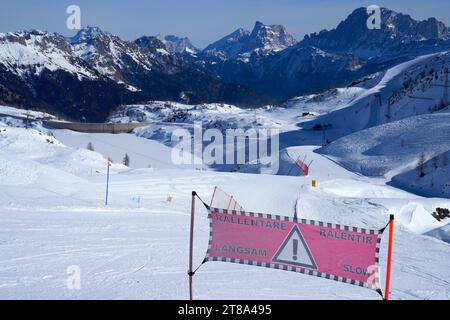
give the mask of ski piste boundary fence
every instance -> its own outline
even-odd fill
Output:
[[[300,160],[298,160],[297,159],[296,164],[302,171],[301,176],[308,176],[309,174],[309,166],[307,164]]]
[[[189,252],[189,299],[193,301],[193,277],[203,264],[209,261],[218,261],[250,265],[300,273],[368,288],[374,290],[385,300],[389,300],[394,221],[394,215],[390,215],[390,219],[382,229],[369,229],[324,222],[277,215],[211,207],[207,204],[193,190],[191,202],[191,214]],[[200,200],[207,210],[210,223],[210,230],[208,246],[205,258],[197,268],[193,270],[193,251],[195,208],[196,199]],[[379,257],[381,240],[384,232],[389,226],[389,233],[385,285],[384,294],[380,286],[380,278]],[[236,245],[224,245],[228,242]],[[214,195],[210,203],[214,203]],[[259,249],[254,249],[256,243]]]
[[[215,185],[214,189],[210,204],[209,205],[210,207],[219,208],[223,208],[229,210],[233,210],[242,211],[244,210],[242,206],[234,199],[234,197],[230,195],[221,189],[216,186]]]
[[[306,162],[306,154],[301,161],[301,158],[300,160],[301,156],[297,156],[299,157],[294,161],[287,174],[288,175],[296,175],[296,170],[293,169],[297,168],[300,169],[299,177],[300,176],[308,176],[309,174],[310,168],[313,161],[310,161],[308,165]]]

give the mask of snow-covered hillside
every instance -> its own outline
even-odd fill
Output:
[[[277,120],[270,116],[273,111],[273,107],[268,106],[260,109],[243,109],[233,105],[215,103],[211,104],[188,105],[179,103],[158,101],[155,101],[148,104],[142,105],[127,105],[119,107],[117,111],[113,113],[109,120],[114,123],[141,122],[147,122],[152,124],[165,123],[172,123],[178,125],[191,124],[197,121],[202,121],[205,127],[210,127],[226,129],[227,128],[246,128],[255,126],[276,127],[281,126],[281,120]]]
[[[329,126],[328,133],[332,139],[363,129],[421,114],[427,114],[444,110],[448,102],[443,101],[446,73],[450,64],[450,53],[440,53],[419,57],[382,72],[371,75],[347,87],[328,90],[323,93],[296,97],[278,106],[271,106],[248,110],[225,104],[212,104],[186,105],[178,103],[156,101],[141,105],[121,106],[109,120],[115,122],[141,121],[158,122],[190,123],[200,120],[204,121],[207,126],[220,126],[217,122],[224,122],[229,123],[228,127],[250,127],[255,125],[264,126],[277,126],[286,131],[299,129],[296,124],[307,129],[324,124]]]
[[[410,117],[401,120],[359,131],[341,138],[320,150],[320,154],[326,154],[350,170],[368,176],[377,176],[382,175],[387,179],[392,179],[393,185],[429,196],[445,197],[450,198],[450,166],[448,158],[450,154],[450,113],[435,113]],[[426,162],[424,166],[425,177],[419,177],[418,164],[422,153]]]
[[[122,163],[124,156],[128,155],[130,160],[129,167],[137,169],[141,168],[158,169],[167,169],[175,167],[171,159],[171,149],[168,147],[156,141],[140,137],[130,134],[120,134],[116,135],[111,140],[111,134],[105,134],[101,133],[95,134],[88,134],[75,132],[68,130],[54,130],[53,133],[56,138],[63,143],[72,147],[82,149],[86,148],[90,142],[93,149],[107,157],[111,158],[114,163]],[[185,165],[186,168],[193,168],[193,166]]]
[[[441,240],[450,220],[437,221],[429,214],[438,207],[450,207],[450,200],[440,198],[423,198],[387,185],[384,179],[359,176],[316,152],[314,146],[294,146],[285,150],[292,159],[305,155],[314,162],[309,177],[298,177],[202,171],[174,166],[164,154],[171,150],[157,142],[130,135],[110,135],[82,134],[46,129],[35,123],[31,130],[3,124],[0,128],[0,247],[0,298],[56,299],[121,299],[187,299],[187,276],[190,194],[194,189],[208,202],[216,185],[230,193],[248,210],[275,213],[290,216],[296,212],[300,217],[380,229],[386,224],[389,214],[395,214],[397,222],[395,233],[391,299],[448,299],[450,272],[449,264],[450,245],[434,238],[437,229]],[[197,272],[195,279],[195,297],[205,299],[346,299],[380,299],[376,292],[349,285],[288,272],[242,265],[208,262]],[[198,204],[194,254],[197,264],[203,260],[209,236],[209,225],[205,209]],[[143,160],[132,154],[131,160],[136,159],[136,167],[129,168],[114,163],[111,169],[109,205],[105,207],[106,156],[119,156],[128,151],[143,154]],[[67,288],[67,267],[76,265],[81,269],[81,290]],[[166,163],[148,167],[144,158],[149,154]],[[387,235],[382,242],[381,267],[384,276]],[[91,142],[100,153],[85,150],[87,142]],[[317,180],[317,188],[311,188],[311,179]]]
[[[311,120],[303,119],[297,125],[309,130],[292,131],[285,134],[292,146],[309,142],[312,130],[322,134],[322,144],[329,144],[318,152],[328,156],[350,170],[368,176],[383,176],[392,185],[425,196],[450,197],[450,187],[448,158],[450,130],[449,121],[448,80],[449,52],[422,56],[370,77],[347,88],[332,90],[311,99],[307,97],[299,97],[290,101],[287,105],[306,106],[305,101],[318,101],[309,105],[308,112],[316,115]],[[423,174],[418,172],[419,161],[423,157]]]
[[[425,161],[423,164],[423,176],[421,176],[419,163],[422,153],[419,155],[419,159],[413,168],[406,170],[392,178],[391,184],[395,186],[414,193],[429,197],[441,197],[450,198],[450,164],[449,166],[450,149],[440,153],[434,153],[425,155]]]
[[[36,113],[30,114],[32,121],[25,129],[24,114],[13,108],[0,107],[0,294],[0,298],[187,299],[187,259],[190,200],[191,191],[195,190],[208,203],[215,185],[231,194],[246,210],[264,212],[377,229],[385,226],[390,214],[396,217],[391,299],[450,299],[449,218],[438,221],[431,214],[439,208],[450,208],[450,139],[450,108],[438,103],[444,98],[445,67],[450,62],[450,54],[442,53],[418,58],[381,73],[377,73],[347,87],[292,99],[282,105],[253,109],[242,109],[228,104],[205,104],[193,105],[156,101],[145,104],[121,106],[110,118],[111,122],[143,121],[150,125],[122,135],[77,133],[43,127],[38,119],[48,115]],[[208,262],[195,275],[195,297],[208,299],[380,299],[376,292],[323,279],[251,266]],[[248,165],[236,170],[214,166],[176,166],[171,159],[171,134],[176,127],[192,130],[194,121],[201,121],[204,128],[275,128],[280,130],[280,175],[248,174],[243,172],[261,172]],[[203,260],[209,236],[209,222],[204,208],[198,204],[194,252],[196,263]],[[67,287],[67,268],[74,265],[81,269],[81,290],[72,290]],[[308,177],[287,174],[296,159],[305,159],[311,165]],[[112,157],[108,207],[105,200],[107,157]],[[381,249],[382,283],[386,264],[386,234]],[[126,153],[131,158],[130,168],[120,164]],[[95,151],[85,150],[89,144]]]
[[[330,135],[335,138],[349,133],[406,118],[411,116],[436,112],[445,108],[450,102],[444,100],[445,79],[448,75],[448,67],[450,63],[450,53],[440,53],[422,56],[394,67],[386,71],[381,79],[375,86],[360,93],[358,97],[347,105],[304,125],[310,127],[320,124],[327,124],[330,128]]]
[[[20,118],[25,118],[36,119],[41,118],[52,119],[56,118],[56,117],[50,114],[40,111],[27,110],[14,108],[12,107],[4,106],[0,105],[0,116],[2,115],[15,117]]]
[[[146,122],[154,126],[150,127],[145,131],[154,130],[156,124],[170,124],[184,126],[200,120],[205,128],[217,128],[221,129],[234,128],[251,128],[255,127],[276,128],[282,131],[291,131],[298,130],[298,123],[305,122],[339,109],[347,107],[361,95],[366,93],[367,87],[371,85],[373,78],[378,79],[380,75],[375,75],[369,79],[357,85],[351,87],[332,89],[320,94],[314,94],[293,98],[280,105],[274,106],[266,106],[261,108],[245,109],[232,105],[219,103],[190,105],[167,101],[153,101],[146,104],[130,105],[122,105],[110,116],[109,121],[113,123]]]

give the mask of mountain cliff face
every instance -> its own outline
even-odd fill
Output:
[[[450,50],[450,33],[445,24],[433,18],[422,21],[413,20],[410,16],[382,8],[381,30],[369,30],[366,25],[368,16],[366,8],[358,8],[334,29],[308,35],[299,43],[280,25],[266,25],[257,21],[252,31],[239,29],[201,50],[194,47],[189,39],[172,36],[144,36],[134,41],[128,41],[94,27],[87,27],[70,39],[54,33],[33,30],[4,34],[0,34],[0,103],[17,106],[47,109],[71,118],[101,121],[120,104],[143,103],[150,100],[170,100],[185,103],[223,102],[237,105],[254,107],[269,103],[281,102],[293,96],[324,91],[330,88],[344,86],[354,81],[420,55]]]
[[[174,35],[168,35],[163,37],[158,35],[158,39],[164,44],[167,51],[172,54],[178,53],[181,54],[190,54],[194,55],[198,53],[200,50],[194,46],[191,42],[187,37],[181,38]]]
[[[450,35],[447,27],[441,22],[433,18],[422,21],[417,21],[413,19],[408,15],[392,11],[385,8],[381,8],[381,29],[376,29],[370,30],[365,27],[367,18],[367,13],[365,8],[359,8],[349,15],[347,19],[339,24],[336,29],[313,34],[304,38],[303,44],[319,47],[324,50],[329,50],[339,52],[351,52],[362,58],[365,58],[396,53],[397,55],[408,53],[414,54],[423,46],[439,44],[448,40]]]
[[[294,45],[297,41],[288,33],[282,25],[265,25],[258,21],[251,32],[240,28],[232,33],[206,47],[202,52],[208,56],[215,55],[223,59],[238,59],[246,61],[253,54],[259,54],[266,55],[283,50],[290,46]]]

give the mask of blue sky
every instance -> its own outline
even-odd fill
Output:
[[[143,35],[170,34],[189,37],[196,46],[203,47],[240,27],[251,29],[256,20],[269,24],[282,24],[298,39],[302,39],[305,34],[335,27],[342,20],[357,7],[375,4],[408,14],[417,19],[424,19],[433,16],[450,26],[450,0],[429,0],[425,1],[407,0],[384,1],[316,0],[211,0],[134,0],[120,1],[94,0],[40,0],[0,0],[0,32],[4,32],[33,28],[57,32],[67,36],[73,35],[74,31],[66,30],[66,9],[68,5],[75,4],[80,5],[82,12],[82,26],[96,26],[130,40]]]

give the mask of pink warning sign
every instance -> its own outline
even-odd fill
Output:
[[[210,226],[210,237],[206,261],[221,261],[260,266],[298,272],[379,290],[378,268],[380,239],[382,231],[345,226],[317,221],[301,219],[296,220],[288,217],[266,214],[209,208]]]

